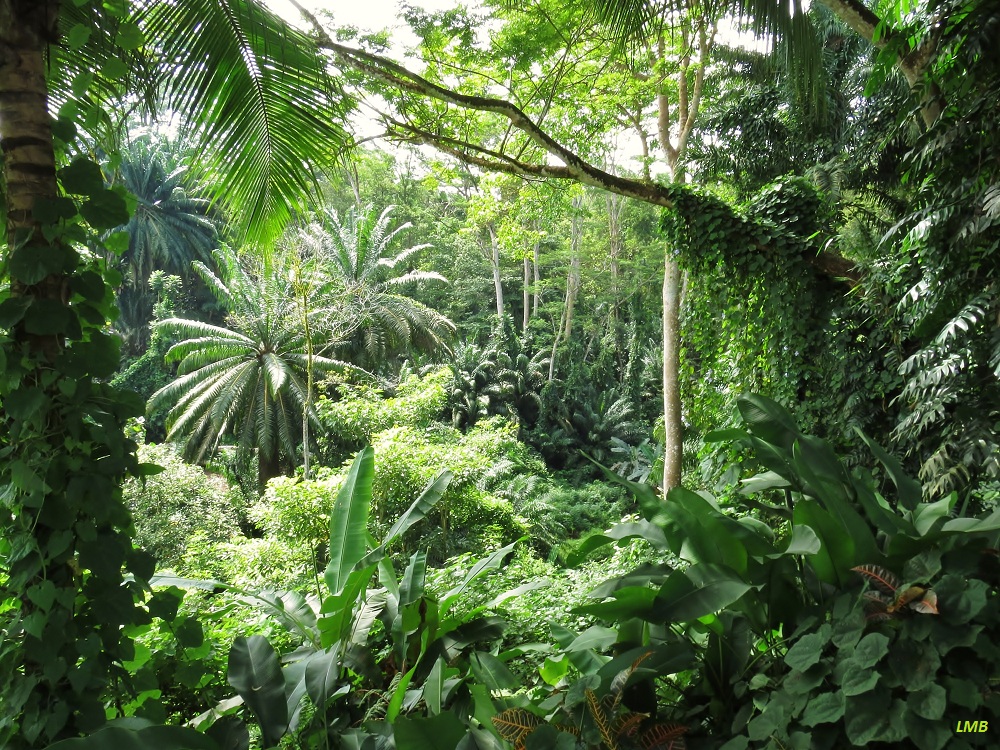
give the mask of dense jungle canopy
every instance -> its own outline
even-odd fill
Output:
[[[353,748],[368,750],[915,748],[997,747],[1000,727],[1000,6],[998,0],[739,0],[558,0],[403,3],[359,28],[337,0],[0,0],[0,747],[16,750]]]

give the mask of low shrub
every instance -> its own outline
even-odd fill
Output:
[[[214,542],[227,541],[240,532],[237,509],[242,501],[240,493],[232,490],[224,479],[182,461],[169,446],[143,445],[139,449],[139,461],[157,464],[163,468],[163,472],[143,479],[129,479],[124,486],[124,496],[133,516],[136,530],[136,543],[156,556],[160,568],[174,567],[185,554],[189,539],[198,534]]]

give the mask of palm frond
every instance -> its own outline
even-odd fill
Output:
[[[147,47],[160,56],[167,108],[186,114],[188,127],[200,145],[204,160],[196,166],[199,177],[213,177],[215,196],[239,220],[240,233],[256,241],[276,237],[305,196],[315,193],[314,167],[333,163],[337,149],[347,142],[347,135],[338,124],[343,113],[343,102],[326,70],[326,64],[310,37],[294,29],[256,0],[185,0],[181,2],[142,0],[136,4],[135,20],[145,32]]]

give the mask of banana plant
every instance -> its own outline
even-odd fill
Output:
[[[453,614],[454,606],[478,579],[499,567],[514,549],[517,541],[478,561],[459,584],[436,601],[425,592],[426,552],[413,554],[400,580],[388,556],[389,546],[433,510],[453,477],[448,470],[438,474],[378,543],[368,531],[374,473],[374,454],[370,447],[358,453],[334,502],[329,524],[330,559],[323,576],[327,592],[322,599],[292,591],[249,592],[217,582],[199,582],[195,585],[224,586],[263,608],[303,643],[297,650],[281,658],[265,637],[237,638],[229,655],[228,681],[238,694],[190,722],[206,731],[221,747],[244,750],[249,740],[246,724],[237,714],[248,710],[259,725],[264,749],[277,746],[283,736],[300,733],[334,746],[383,747],[392,739],[397,750],[431,750],[440,746],[440,737],[464,737],[471,732],[484,733],[443,708],[464,684],[469,671],[455,668],[457,657],[488,658],[472,649],[478,642],[496,640],[502,634],[503,622],[484,613],[498,602],[489,603],[461,616]],[[343,709],[353,689],[352,679],[367,679],[384,699],[384,721],[369,722],[365,729],[351,728],[351,713]],[[390,656],[375,665],[369,636],[378,621],[391,641]],[[303,726],[302,704],[306,696],[316,709],[308,725]],[[427,709],[427,718],[409,718],[403,715],[421,702]],[[154,584],[193,585],[191,581],[161,577]],[[488,723],[489,705],[480,701],[481,725]],[[427,745],[427,736],[437,737],[436,744]]]

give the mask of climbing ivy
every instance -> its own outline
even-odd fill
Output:
[[[765,394],[787,406],[807,429],[829,437],[844,447],[854,445],[853,426],[870,429],[880,410],[872,406],[896,381],[883,378],[871,364],[880,354],[881,340],[861,322],[847,298],[848,286],[821,272],[812,262],[834,235],[834,212],[819,191],[804,178],[787,178],[763,189],[741,211],[701,189],[679,184],[668,187],[676,209],[664,213],[661,226],[687,273],[682,352],[682,377],[688,421],[700,431],[719,426],[719,416],[730,412],[734,396],[750,391]]]
[[[106,383],[119,365],[119,340],[107,326],[116,317],[113,289],[122,279],[102,263],[103,251],[120,252],[127,248],[127,237],[113,234],[102,242],[102,235],[128,221],[130,197],[118,188],[107,189],[100,164],[81,156],[59,170],[60,196],[34,204],[34,217],[40,228],[15,242],[4,269],[8,282],[0,292],[0,639],[0,746],[13,749],[44,746],[58,739],[92,731],[123,710],[120,702],[135,692],[123,664],[136,656],[131,636],[155,614],[170,614],[169,594],[156,595],[142,606],[155,565],[152,556],[131,546],[132,523],[120,490],[124,477],[154,473],[158,467],[138,463],[135,442],[125,436],[125,420],[143,413],[141,399]],[[61,300],[34,293],[44,285],[59,284]],[[62,121],[56,132],[73,134],[72,124]]]

